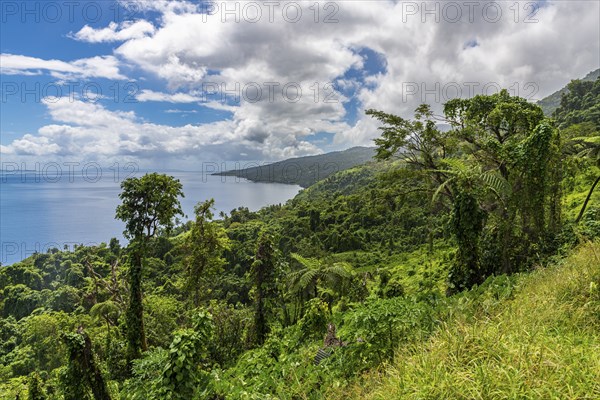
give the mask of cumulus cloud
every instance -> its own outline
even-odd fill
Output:
[[[144,89],[136,97],[137,100],[143,102],[153,101],[158,102],[181,103],[196,103],[201,101],[201,98],[187,93],[175,93],[171,94]]]
[[[334,135],[334,146],[343,147],[370,143],[378,134],[376,123],[364,115],[364,109],[375,108],[409,117],[422,102],[431,103],[438,112],[443,103],[453,97],[495,92],[500,86],[531,100],[542,98],[597,67],[600,44],[599,3],[585,1],[507,2],[431,2],[363,1],[319,3],[317,14],[313,2],[279,2],[271,7],[259,2],[214,2],[211,12],[188,1],[143,1],[140,10],[161,13],[155,24],[143,20],[99,29],[85,27],[74,36],[90,41],[122,41],[110,59],[118,75],[117,59],[165,82],[164,91],[140,91],[138,101],[190,104],[228,111],[232,114],[223,121],[177,128],[140,122],[134,116],[101,109],[82,111],[90,105],[79,104],[48,106],[52,116],[64,124],[41,128],[37,136],[70,151],[87,151],[82,141],[73,140],[87,134],[96,138],[88,147],[102,151],[149,155],[184,155],[197,150],[221,152],[223,158],[238,156],[278,158],[320,152],[308,139],[320,131]],[[54,60],[14,59],[7,67],[3,58],[2,69],[33,73],[41,69],[65,74],[84,67]],[[88,124],[73,115],[94,111],[100,114],[97,121]],[[103,120],[116,132],[126,132],[99,140]],[[369,61],[362,53],[366,49],[380,55]],[[249,3],[263,5],[259,13],[249,8]],[[213,96],[206,96],[206,87],[217,88]],[[17,151],[16,143],[9,150]]]
[[[26,134],[20,139],[15,140],[8,146],[1,146],[0,150],[5,155],[13,154],[24,155],[42,156],[55,155],[61,153],[61,148],[58,143],[51,142],[51,138],[42,136],[35,136],[30,134]]]
[[[59,157],[75,157],[89,159],[107,159],[123,157],[134,157],[141,160],[171,157],[176,160],[192,159],[197,161],[218,159],[237,160],[241,158],[274,160],[284,157],[317,153],[319,149],[307,142],[297,140],[294,135],[274,136],[265,141],[257,141],[250,137],[246,137],[244,130],[237,129],[239,122],[227,120],[198,125],[189,124],[179,127],[144,122],[131,112],[112,111],[100,105],[78,100],[64,98],[52,101],[44,100],[49,115],[54,123],[40,128],[36,135],[28,134],[1,147],[2,156],[16,156]],[[245,153],[246,157],[240,157],[240,153]]]
[[[154,33],[155,29],[154,25],[149,22],[144,20],[134,22],[128,21],[118,24],[112,21],[107,28],[95,29],[86,24],[82,29],[75,33],[71,33],[69,36],[77,40],[92,43],[112,42],[123,41],[145,37]]]
[[[118,60],[113,56],[99,56],[88,58],[80,59],[68,62],[52,59],[48,60],[27,56],[2,53],[0,56],[0,74],[11,75],[38,75],[47,72],[54,77],[59,79],[74,78],[87,78],[126,79],[126,77],[120,73]]]
[[[208,100],[208,96],[205,94],[196,94],[195,92],[187,93],[177,92],[179,93],[169,93],[159,92],[145,89],[136,95],[136,100],[143,102],[163,102],[177,104],[194,103],[209,108],[222,111],[235,112],[239,107],[229,105],[223,102]]]
[[[541,98],[566,84],[571,78],[581,76],[597,66],[599,42],[598,4],[581,1],[536,3],[524,2],[513,4],[483,1],[450,9],[445,3],[377,2],[335,2],[337,8],[321,9],[318,17],[310,7],[313,3],[299,2],[304,18],[292,23],[283,3],[273,9],[271,22],[268,8],[262,7],[259,22],[249,21],[257,16],[244,10],[244,3],[218,1],[211,15],[173,8],[164,12],[161,26],[153,36],[127,41],[115,52],[131,63],[164,79],[169,87],[196,90],[207,81],[220,82],[229,90],[256,82],[300,83],[307,94],[312,83],[336,82],[346,88],[352,80],[343,78],[352,68],[361,69],[365,60],[358,55],[360,48],[369,48],[382,55],[386,71],[366,77],[364,86],[357,88],[356,98],[361,108],[380,108],[409,117],[421,102],[433,103],[439,111],[442,103],[453,97],[495,92],[500,87],[510,88],[513,93],[533,100]],[[250,105],[242,100],[238,115],[250,118],[256,114],[264,123],[244,123],[256,130],[294,122],[299,133],[307,128],[314,131],[329,122],[338,143],[365,144],[378,134],[371,122],[362,117],[351,127],[345,126],[344,98],[335,106],[305,102],[294,103],[262,101]],[[338,22],[325,23],[327,15]],[[219,72],[211,76],[210,70]]]
[[[194,13],[202,9],[202,6],[199,6],[198,2],[182,0],[141,0],[133,3],[129,0],[120,0],[124,7],[134,12],[136,11],[140,12],[149,11],[153,11],[163,13]],[[207,9],[207,6],[203,7]],[[203,4],[209,3],[207,2]]]

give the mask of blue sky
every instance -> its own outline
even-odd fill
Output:
[[[0,74],[2,94],[0,116],[0,151],[3,161],[73,160],[136,161],[145,166],[161,165],[173,168],[194,168],[202,161],[274,160],[369,144],[378,135],[375,123],[364,115],[364,109],[377,108],[409,117],[417,106],[426,100],[439,110],[451,85],[464,88],[463,97],[474,84],[516,88],[534,100],[556,91],[572,78],[581,77],[600,65],[599,2],[565,2],[477,3],[471,17],[468,8],[452,10],[443,2],[392,2],[280,2],[274,7],[261,2],[214,2],[207,15],[207,3],[162,0],[149,2],[84,1],[78,2],[2,2]],[[496,19],[493,7],[500,7],[501,17]],[[524,89],[533,85],[537,88],[533,94]]]

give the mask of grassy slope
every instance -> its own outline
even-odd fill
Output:
[[[533,399],[600,398],[600,243],[582,245],[569,257],[553,266],[511,278],[497,277],[497,281],[452,300],[437,333],[427,341],[400,348],[394,363],[365,375],[358,385],[329,394],[326,398],[387,399],[399,398],[416,399]]]

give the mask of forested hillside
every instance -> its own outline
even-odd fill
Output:
[[[182,185],[169,175],[151,174],[124,181],[116,216],[126,223],[127,246],[114,239],[98,247],[79,246],[72,252],[55,249],[0,269],[0,399],[139,399],[522,398],[594,398],[600,396],[599,324],[600,308],[600,189],[596,189],[600,175],[599,79],[593,82],[574,81],[552,118],[545,117],[541,107],[503,91],[494,95],[452,100],[444,106],[444,121],[451,129],[438,130],[439,119],[423,104],[409,120],[373,109],[366,112],[381,123],[381,137],[376,140],[375,160],[342,171],[322,179],[285,204],[267,207],[255,213],[243,207],[215,217],[210,199],[199,199],[193,220],[177,225]]]
[[[557,108],[561,105],[561,101],[563,94],[568,94],[569,90],[568,86],[567,86],[539,101],[538,104],[542,109],[547,116],[551,116]],[[595,82],[600,76],[600,68],[587,74],[581,81],[586,82]]]

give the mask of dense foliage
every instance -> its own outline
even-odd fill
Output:
[[[562,96],[568,93],[569,90],[567,86],[546,97],[537,102],[537,103],[542,109],[545,115],[550,116],[554,113],[556,109],[560,107],[561,105]],[[600,75],[600,69],[596,69],[595,71],[592,71],[585,76],[581,81],[593,81],[597,80]]]
[[[443,132],[438,129],[432,113],[427,106],[419,107],[414,120],[408,120],[375,110],[366,111],[384,124],[382,137],[376,140],[378,147],[377,158],[384,160],[398,155],[407,168],[413,170],[435,190],[432,201],[443,200],[451,211],[451,230],[458,246],[456,257],[449,282],[451,291],[461,290],[483,282],[486,276],[497,273],[512,273],[528,265],[534,259],[554,251],[554,240],[561,223],[560,202],[562,163],[560,156],[560,135],[544,117],[540,108],[518,97],[511,97],[506,90],[494,95],[452,100],[444,106],[444,119],[453,129]]]
[[[382,137],[376,141],[378,160],[348,169],[317,182],[284,205],[272,205],[254,213],[243,207],[214,219],[211,199],[197,204],[193,221],[177,222],[181,184],[169,176],[152,174],[124,181],[117,217],[126,222],[129,244],[123,247],[116,239],[96,247],[77,246],[72,252],[55,249],[0,268],[0,398],[190,399],[341,398],[342,388],[358,384],[361,375],[373,373],[387,363],[400,362],[399,349],[412,357],[411,369],[434,367],[425,359],[414,361],[420,345],[435,346],[442,334],[462,335],[461,327],[448,327],[459,315],[493,315],[499,303],[513,298],[515,274],[559,259],[577,244],[600,236],[598,194],[593,189],[600,172],[597,156],[598,127],[594,123],[597,101],[587,101],[597,90],[597,82],[569,92],[554,120],[546,118],[539,107],[507,93],[453,100],[445,105],[444,118],[451,128],[442,131],[427,106],[420,107],[413,120],[374,110],[368,112],[382,122]],[[593,273],[588,281],[589,305],[583,312],[597,313],[597,280]],[[422,391],[438,398],[452,392]]]

